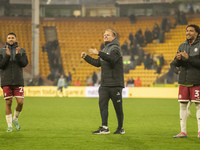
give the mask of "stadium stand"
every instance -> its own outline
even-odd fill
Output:
[[[160,25],[161,20],[141,21],[135,24],[131,24],[129,20],[127,19],[128,20],[118,21],[114,21],[116,22],[110,21],[88,22],[55,22],[47,23],[48,25],[52,24],[52,25],[56,24],[56,25],[58,36],[60,47],[61,55],[65,73],[68,70],[72,71],[72,78],[73,76],[72,84],[78,77],[81,82],[81,85],[86,85],[86,78],[88,75],[91,76],[93,71],[99,72],[99,69],[92,66],[81,60],[80,55],[81,52],[93,47],[99,49],[100,46],[102,42],[102,36],[105,29],[110,28],[114,29],[118,32],[119,36],[119,40],[121,44],[122,43],[126,40],[128,41],[128,36],[130,32],[136,33],[138,29],[142,28],[143,32],[148,26],[148,28],[152,28],[155,22],[159,23]],[[125,74],[125,83],[127,79],[127,75],[126,76]],[[129,74],[128,76],[130,76],[133,74]],[[144,85],[149,85],[145,83],[144,83]],[[72,70],[75,69],[74,71]],[[144,82],[146,81],[145,79]]]
[[[42,52],[42,47],[45,43],[45,34],[43,28],[47,26],[56,28],[57,32],[61,56],[62,61],[63,65],[63,70],[65,73],[72,72],[72,85],[75,80],[79,79],[82,85],[87,85],[86,80],[87,76],[92,76],[93,71],[99,72],[100,68],[94,67],[88,64],[80,58],[81,51],[86,51],[90,48],[97,48],[99,51],[102,40],[102,36],[106,28],[110,28],[114,29],[118,32],[119,36],[119,40],[121,44],[126,40],[128,42],[128,36],[131,31],[134,35],[140,28],[144,32],[146,28],[152,29],[154,24],[154,23],[161,24],[162,18],[158,19],[150,20],[138,20],[135,24],[131,24],[128,18],[122,19],[118,18],[111,22],[108,18],[106,21],[94,21],[95,19],[87,21],[72,21],[47,21],[43,20],[40,24],[40,51],[39,49],[40,57],[39,59],[40,63],[40,73],[45,77],[47,77],[50,70],[48,57],[47,52]],[[165,60],[165,64],[163,67],[160,75],[155,74],[155,70],[144,70],[144,65],[138,66],[134,70],[130,70],[128,74],[125,74],[125,83],[129,77],[137,78],[139,76],[142,81],[142,86],[149,86],[154,83],[157,78],[168,72],[170,62],[172,61],[177,50],[179,44],[183,42],[185,38],[185,33],[183,32],[186,26],[187,25],[177,25],[175,29],[171,29],[170,32],[165,34],[165,43],[156,43],[155,41],[143,48],[145,52],[152,54],[163,54]],[[19,45],[27,50],[28,58],[31,66],[31,49],[32,45],[31,40],[31,21],[16,21],[0,20],[0,38],[4,43],[6,38],[7,33],[12,32],[17,33]],[[189,23],[194,23],[199,24],[200,20],[197,18],[189,19]],[[174,24],[175,20],[171,19],[172,24]]]

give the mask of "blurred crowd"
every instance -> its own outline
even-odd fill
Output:
[[[49,63],[51,72],[52,72],[52,75],[53,73],[55,77],[60,76],[60,75],[63,71],[62,70],[62,63],[60,58],[60,54],[58,41],[57,39],[53,39],[55,40],[51,41],[46,44],[44,44],[42,48],[43,52],[47,52],[48,56]]]
[[[38,74],[40,75],[34,76],[34,78],[29,79],[27,86],[42,86],[43,84],[42,74]]]
[[[166,18],[164,18],[161,24],[161,28],[156,22],[154,25],[152,31],[151,31],[147,28],[145,31],[144,36],[142,29],[139,29],[134,36],[132,32],[129,35],[129,41],[124,41],[124,42],[121,47],[121,49],[123,56],[130,56],[130,62],[129,66],[125,71],[125,72],[129,72],[130,68],[134,70],[136,66],[140,66],[143,62],[144,66],[144,69],[155,69],[156,71],[156,73],[160,74],[162,67],[164,64],[165,63],[164,58],[162,54],[157,54],[151,55],[143,50],[143,47],[147,46],[148,44],[153,42],[153,40],[156,40],[157,43],[163,43],[164,41],[164,33],[166,32],[170,32],[171,26],[170,20]]]

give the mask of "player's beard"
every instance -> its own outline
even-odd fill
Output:
[[[9,41],[9,43],[7,42],[10,46],[12,46],[17,42],[12,42],[12,43],[11,45]]]
[[[195,41],[197,39],[193,37],[186,39],[191,43]]]

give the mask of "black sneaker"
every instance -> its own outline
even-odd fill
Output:
[[[112,134],[125,134],[125,132],[123,128],[119,129],[118,129]]]
[[[106,129],[102,127],[99,127],[99,130],[93,132],[93,134],[110,134],[110,132],[108,128]]]

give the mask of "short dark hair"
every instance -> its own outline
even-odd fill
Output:
[[[187,26],[186,29],[189,27],[193,27],[198,34],[199,36],[200,32],[200,27],[199,26],[194,24],[191,24]]]
[[[117,38],[117,32],[115,30],[111,29],[107,29],[104,31],[111,31],[112,32],[114,37]]]
[[[14,35],[16,38],[16,34],[12,32],[10,34],[9,32],[7,36],[10,35]]]

